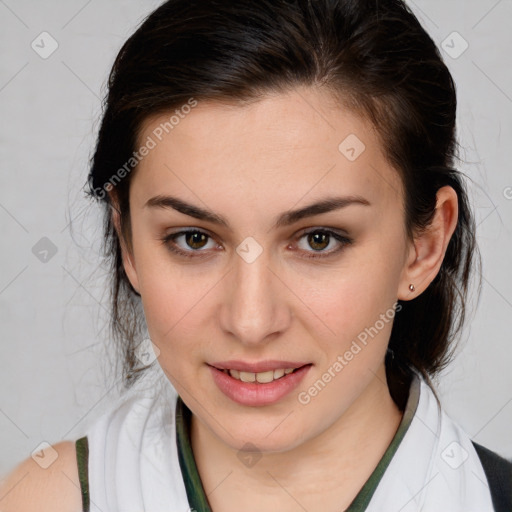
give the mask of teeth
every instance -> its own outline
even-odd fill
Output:
[[[276,379],[280,378],[285,374],[285,370],[281,369],[276,369],[278,370],[274,370],[273,374],[273,378]]]
[[[256,379],[256,375],[255,373],[239,371],[240,380],[243,382],[254,382]]]
[[[249,382],[268,383],[278,379],[284,376],[293,372],[295,368],[290,368],[286,369],[277,369],[273,371],[269,371],[257,373],[240,371],[236,370],[224,370],[224,372],[230,375],[234,378],[243,382]]]
[[[272,371],[266,371],[268,372],[264,372],[258,373],[256,375],[256,380],[261,383],[268,383],[273,381],[274,379],[274,372]]]

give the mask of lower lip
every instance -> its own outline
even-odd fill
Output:
[[[310,364],[302,367],[295,371],[269,383],[260,383],[254,382],[246,383],[232,377],[223,371],[209,365],[208,366],[212,374],[214,381],[220,390],[228,397],[234,401],[242,405],[253,406],[259,406],[268,405],[276,402],[288,394],[299,385],[312,365]]]

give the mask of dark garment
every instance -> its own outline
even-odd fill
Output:
[[[495,512],[512,512],[512,460],[508,460],[473,441],[472,442],[478,454],[487,477],[492,499]]]

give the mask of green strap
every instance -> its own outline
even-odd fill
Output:
[[[83,512],[89,512],[90,508],[90,504],[88,480],[88,463],[89,449],[87,436],[78,439],[75,443],[79,478],[82,497],[82,504]]]
[[[186,490],[189,505],[194,512],[211,512],[211,510],[198,472],[191,446],[190,433],[190,428],[191,412],[178,394],[176,405],[176,439],[179,462]]]

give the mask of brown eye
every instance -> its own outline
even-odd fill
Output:
[[[304,239],[306,240],[305,246],[300,247],[302,244],[298,243],[300,250],[305,253],[304,257],[309,258],[326,258],[332,256],[341,251],[347,246],[353,243],[353,240],[334,231],[325,229],[315,229],[304,233],[299,238],[299,240]],[[330,247],[331,245],[331,250],[324,250]]]
[[[321,250],[326,248],[329,244],[330,239],[330,235],[329,235],[324,232],[311,232],[313,233],[308,233],[307,238],[308,242],[313,249],[317,250]]]
[[[189,231],[184,234],[186,244],[191,248],[195,249],[199,249],[203,248],[207,241],[209,237],[205,234],[201,232],[197,231]]]
[[[191,230],[187,230],[167,235],[161,239],[163,243],[171,252],[187,258],[197,258],[208,257],[208,249],[215,248],[216,244],[214,242],[211,247],[207,247],[209,241],[213,242],[212,237],[206,233],[196,229]]]

